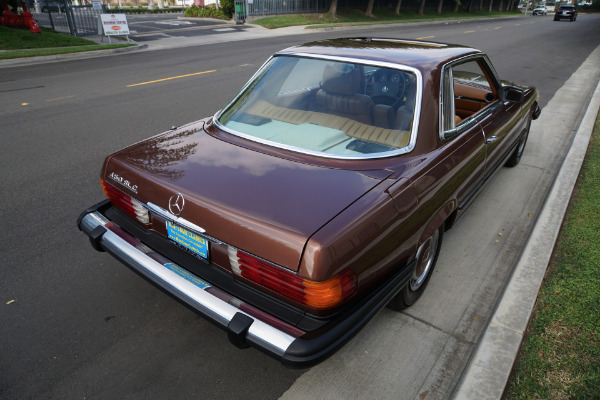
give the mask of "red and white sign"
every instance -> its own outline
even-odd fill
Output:
[[[129,29],[127,20],[125,14],[101,14],[100,16],[104,32],[106,36],[115,35],[129,35]]]

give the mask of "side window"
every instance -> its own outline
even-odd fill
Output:
[[[478,113],[499,98],[498,94],[498,90],[491,77],[491,73],[485,66],[483,59],[472,59],[465,62],[448,66],[444,70],[442,89],[442,126],[444,131],[449,131],[460,125],[464,120]]]

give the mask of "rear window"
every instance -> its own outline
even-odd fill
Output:
[[[388,66],[362,64],[340,60],[320,59],[289,56],[277,56],[272,59],[260,70],[237,98],[217,116],[217,123],[228,132],[267,144],[305,153],[334,157],[373,157],[409,150],[415,139],[416,115],[418,108],[417,95],[420,91],[418,73],[409,67],[392,68]]]

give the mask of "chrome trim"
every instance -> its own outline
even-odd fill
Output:
[[[211,236],[207,235],[205,229],[183,218],[176,216],[168,211],[150,202],[145,205],[148,209],[148,210],[166,220],[176,224],[190,231],[203,237],[216,244],[225,244],[225,243]]]
[[[279,356],[283,355],[296,338],[242,311],[238,308],[214,296],[167,268],[162,264],[142,252],[105,226],[110,222],[98,212],[90,212],[82,218],[80,227],[87,235],[99,226],[105,227],[106,231],[101,237],[100,242],[103,248],[151,281],[174,295],[198,311],[203,315],[226,329],[229,323],[237,313],[242,313],[253,319],[245,339],[260,348],[265,349]],[[124,232],[122,234],[133,243],[138,241],[132,236]]]
[[[459,131],[466,127],[465,122],[471,119],[477,121],[480,117],[479,113],[471,116],[472,117],[467,118],[460,123],[458,127],[450,130],[444,131],[443,118],[443,97],[444,71],[453,65],[470,61],[472,59],[481,59],[487,67],[492,76],[492,82],[496,87],[499,100],[502,100],[502,83],[495,69],[491,63],[487,55],[484,53],[478,52],[480,53],[471,54],[454,60],[445,64],[442,68],[440,76],[441,77],[439,87],[439,109],[438,113],[439,117],[439,132],[440,139],[445,140],[449,139],[457,135]]]
[[[156,214],[189,230],[193,232],[198,234],[202,234],[206,233],[206,230],[191,222],[183,218],[179,217],[164,209],[148,201],[147,205],[149,210]]]
[[[268,59],[263,65],[244,86],[237,96],[225,107],[214,115],[213,122],[219,129],[236,136],[262,144],[298,153],[332,159],[351,160],[377,159],[391,157],[403,154],[410,153],[414,148],[416,143],[421,111],[423,84],[423,79],[420,71],[416,68],[404,65],[389,62],[368,60],[349,57],[331,56],[297,52],[284,52],[277,53]],[[220,116],[231,107],[268,64],[277,56],[296,57],[335,61],[388,68],[412,73],[416,76],[417,84],[413,122],[408,145],[400,149],[386,152],[376,153],[372,153],[368,155],[339,155],[309,150],[266,140],[242,133],[224,126],[219,121]]]

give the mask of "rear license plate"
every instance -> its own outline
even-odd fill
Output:
[[[189,250],[193,253],[205,259],[208,259],[208,244],[207,240],[192,232],[182,227],[167,221],[166,226],[169,239],[172,240],[181,246]]]

